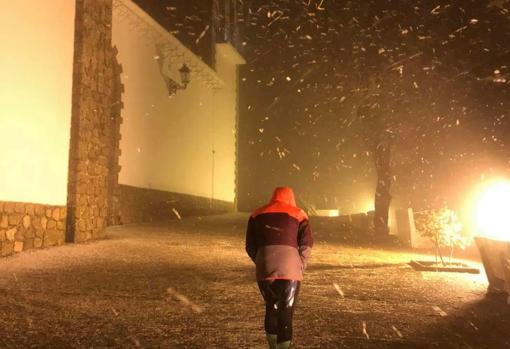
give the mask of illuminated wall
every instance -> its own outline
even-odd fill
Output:
[[[0,200],[65,205],[67,193],[68,157],[70,130],[74,31],[75,2],[68,0],[41,1],[37,0],[25,0],[21,1],[2,1],[0,8],[0,148]]]
[[[225,83],[225,87],[217,92],[213,107],[215,111],[213,121],[214,126],[213,131],[213,140],[215,152],[215,161],[214,188],[217,198],[229,201],[234,201],[236,161],[236,145],[235,141],[236,133],[237,102],[238,88],[238,74],[237,65],[244,64],[244,60],[230,44],[218,44],[216,47],[216,70],[218,74]]]
[[[120,172],[119,183],[137,187],[181,193],[233,202],[235,193],[235,158],[236,78],[237,64],[242,63],[242,59],[227,45],[219,45],[217,59],[218,76],[229,86],[215,92],[206,86],[192,73],[191,82],[186,89],[169,99],[167,89],[159,69],[156,45],[145,36],[139,34],[140,29],[114,11],[113,24],[113,42],[119,50],[118,58],[123,68],[122,81],[125,87],[123,96],[124,108],[122,112]],[[176,65],[175,71],[181,67]]]

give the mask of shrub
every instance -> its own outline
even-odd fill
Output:
[[[419,225],[419,231],[422,236],[430,239],[433,243],[435,247],[435,251],[436,263],[440,259],[442,264],[446,265],[442,252],[443,248],[448,248],[449,252],[449,262],[450,264],[455,250],[457,248],[463,249],[470,244],[471,239],[463,234],[462,225],[455,212],[445,207],[439,210],[420,212],[417,218],[417,226]]]

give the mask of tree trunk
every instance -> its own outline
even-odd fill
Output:
[[[377,172],[377,185],[375,195],[374,206],[375,210],[374,217],[374,223],[375,233],[377,237],[384,238],[389,235],[388,219],[389,215],[389,209],[392,198],[390,192],[391,182],[390,159],[390,138],[388,135],[384,135],[382,140],[376,145],[373,153]]]

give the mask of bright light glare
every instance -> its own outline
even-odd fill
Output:
[[[508,181],[494,183],[483,192],[482,192],[476,203],[475,210],[475,222],[478,233],[482,236],[498,240],[510,241],[510,182]]]
[[[373,200],[371,201],[367,201],[364,205],[363,211],[366,212],[374,211],[375,207],[374,209],[374,204]]]
[[[329,217],[336,217],[340,215],[339,210],[337,209],[320,209],[316,210],[316,216]]]

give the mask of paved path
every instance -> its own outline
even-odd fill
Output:
[[[244,226],[246,217],[241,214],[209,218],[187,219],[163,225],[122,226],[110,228],[106,240],[87,244],[71,245],[25,253],[0,260],[0,348],[251,348],[265,348],[262,325],[263,307],[253,276],[253,267],[244,253]],[[486,282],[483,276],[415,272],[405,264],[414,256],[405,252],[341,245],[332,241],[325,232],[317,232],[312,262],[307,271],[296,314],[295,337],[299,348],[510,348],[510,312],[502,300],[484,298]],[[483,340],[484,336],[491,336],[490,343]]]

